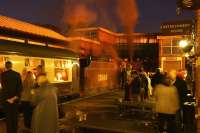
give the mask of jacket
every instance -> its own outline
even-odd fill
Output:
[[[47,85],[41,86],[39,87],[36,94],[32,96],[32,102],[34,106],[35,104],[35,108],[33,112],[32,121],[32,133],[56,133],[58,129],[58,110],[57,99],[57,95],[56,90],[58,89],[49,84],[45,84]]]
[[[157,84],[159,85],[155,86],[154,96],[155,96],[156,103],[155,107],[155,111],[158,113],[171,114],[176,114],[176,113],[180,107],[179,103],[178,92],[177,90],[173,85],[169,86],[161,84]]]
[[[6,102],[6,100],[15,96],[20,97],[20,96],[22,89],[22,83],[21,79],[20,74],[12,70],[10,70],[3,72],[1,75],[1,87],[2,85],[1,100],[2,98],[3,102]]]

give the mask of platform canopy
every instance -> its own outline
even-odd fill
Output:
[[[31,38],[35,38],[34,37],[38,39],[44,38],[52,40],[65,41],[67,41],[67,39],[62,35],[50,29],[40,26],[36,25],[26,22],[22,21],[12,18],[6,16],[0,15],[0,32],[2,33],[11,34],[13,32],[12,36],[13,35],[17,35],[18,34],[25,37],[30,36]]]

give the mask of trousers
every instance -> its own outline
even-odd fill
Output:
[[[18,104],[16,103],[11,104],[7,103],[6,103],[4,107],[5,107],[6,123],[6,125],[7,133],[17,133],[18,125],[18,113],[19,115],[18,110]]]

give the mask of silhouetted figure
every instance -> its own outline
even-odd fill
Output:
[[[141,88],[140,86],[141,90],[141,100],[143,101],[148,98],[148,81],[146,72],[142,71],[139,75],[141,80]]]
[[[26,75],[23,81],[23,88],[21,96],[21,108],[23,113],[24,119],[24,124],[26,128],[31,128],[31,123],[32,113],[33,107],[31,103],[31,97],[32,99],[31,91],[34,87],[35,83],[35,78],[34,80],[33,73],[30,71],[29,70],[26,74]]]
[[[130,84],[131,91],[132,95],[132,98],[136,100],[137,101],[141,101],[141,79],[137,71],[133,71],[132,74],[132,80]]]
[[[127,75],[126,68],[125,64],[122,64],[121,67],[120,74],[120,78],[121,82],[120,80],[121,88],[121,89],[125,89],[126,84],[127,80]]]
[[[151,84],[153,88],[158,84],[161,82],[161,78],[162,76],[161,72],[159,68],[157,68],[154,75],[152,77]]]
[[[22,88],[22,84],[20,74],[12,70],[12,63],[9,61],[5,63],[5,65],[6,71],[1,74],[1,78],[2,92],[2,96],[3,104],[5,109],[6,117],[6,121],[7,133],[17,133],[18,121],[18,103],[20,96]]]

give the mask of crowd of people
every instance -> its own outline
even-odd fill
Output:
[[[56,133],[58,129],[58,117],[57,94],[57,88],[52,85],[49,82],[43,66],[39,65],[36,69],[34,73],[25,69],[23,70],[22,75],[12,70],[12,62],[8,61],[5,64],[6,71],[2,72],[0,77],[1,81],[2,88],[0,98],[5,110],[6,116],[6,121],[7,133],[17,133],[19,110],[23,112],[24,120],[24,126],[28,129],[33,133]],[[184,74],[175,70],[171,70],[168,72],[162,72],[158,68],[154,74],[145,72],[144,69],[134,70],[134,67],[130,64],[122,64],[120,68],[120,82],[121,88],[125,90],[124,100],[129,101],[135,100],[133,101],[143,102],[151,98],[155,98],[155,110],[157,114],[158,122],[159,129],[161,133],[166,130],[170,133],[178,133],[178,127],[181,127],[183,123],[183,116],[184,118],[183,110],[184,102],[186,101],[188,90],[187,85],[184,79]],[[181,126],[177,126],[177,122],[178,120]]]
[[[184,113],[183,115],[184,102],[185,104],[187,97],[188,92],[189,94],[188,86],[185,80],[185,75],[182,70],[178,71],[174,70],[170,70],[167,72],[161,72],[161,70],[160,69],[156,69],[155,73],[148,73],[143,70],[143,69],[135,71],[131,64],[122,64],[121,67],[121,75],[120,73],[121,81],[120,79],[121,88],[124,89],[125,93],[124,100],[127,101],[131,101],[133,100],[138,102],[142,102],[151,98],[155,99],[155,111],[157,115],[158,124],[159,130],[162,133],[163,131],[167,131],[169,133],[180,133],[183,128],[183,119],[185,115]]]
[[[125,90],[125,95],[124,99],[127,101],[133,100],[142,101],[146,100],[147,99],[151,96],[152,96],[152,87],[151,83],[150,74],[144,71],[144,69],[136,70],[134,68],[131,64],[122,64],[121,66],[120,83],[121,88]]]
[[[18,120],[19,112],[22,111],[24,118],[24,126],[28,129],[33,133],[56,133],[58,128],[58,117],[57,94],[57,88],[50,84],[47,77],[45,72],[43,66],[39,65],[36,69],[35,73],[28,71],[24,69],[21,75],[13,70],[12,69],[12,62],[8,61],[5,64],[5,71],[1,75],[1,83],[2,87],[1,94],[1,102],[5,110],[7,133],[17,133],[18,129]]]

